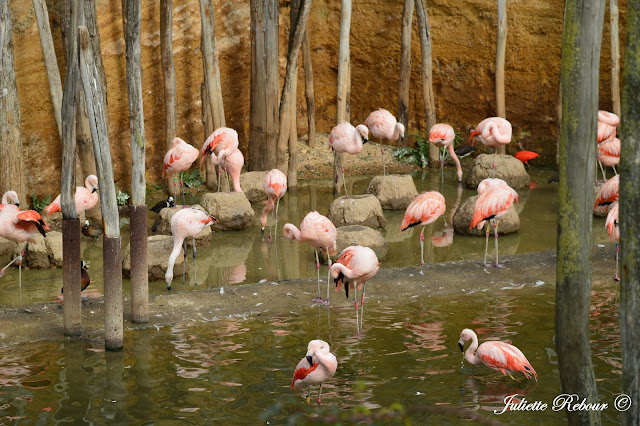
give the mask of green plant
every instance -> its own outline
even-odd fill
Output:
[[[31,196],[32,201],[33,209],[40,213],[41,213],[44,208],[48,206],[51,202],[51,196],[49,195],[46,196],[40,200],[36,197],[36,195],[32,193]],[[24,208],[26,209],[26,205]]]
[[[123,206],[127,205],[127,202],[130,197],[130,195],[125,192],[121,191],[117,188],[116,189],[116,197],[117,205],[119,206]]]
[[[202,184],[202,181],[200,177],[200,173],[199,169],[193,169],[195,170],[185,172],[183,176],[183,182],[186,187],[193,187]]]
[[[399,147],[394,151],[393,155],[396,160],[411,164],[416,164],[424,168],[428,166],[429,162],[429,141],[420,134],[416,133],[411,136],[416,141],[417,147]]]

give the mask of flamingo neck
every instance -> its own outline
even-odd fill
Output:
[[[7,193],[4,193],[2,197],[1,204],[8,204],[9,202]]]
[[[295,225],[291,224],[286,224],[283,229],[285,236],[286,237],[291,240],[295,239],[296,240],[301,241],[300,235],[300,231]]]
[[[507,132],[503,133],[500,128],[495,122],[491,121],[485,127],[483,133],[483,137],[486,139],[492,136],[498,143],[506,144],[510,143],[511,139],[511,135]]]
[[[462,178],[462,173],[461,164],[454,150],[453,143],[449,145],[448,145],[446,149],[453,160],[456,166],[456,169],[459,182],[461,182]]]
[[[174,237],[174,246],[169,258],[168,263],[167,270],[165,275],[165,279],[168,284],[172,281],[173,277],[173,268],[176,260],[180,252],[184,238],[178,238]]]
[[[335,263],[332,265],[332,269],[338,270],[345,276],[349,279],[352,279],[354,276],[352,269],[347,268],[346,266],[340,263]],[[335,274],[337,275],[333,278],[337,278],[338,274]]]
[[[268,196],[267,203],[262,211],[261,220],[261,227],[263,230],[266,225],[268,212],[272,211],[274,207],[274,203],[272,198]]]
[[[472,340],[470,345],[467,349],[465,353],[465,359],[471,364],[477,364],[482,363],[482,360],[477,356],[476,351],[478,347],[478,342],[477,335],[474,333],[472,336]]]
[[[389,139],[395,141],[399,139],[400,135],[400,128],[398,125],[399,123],[394,126],[392,137],[392,138]]]

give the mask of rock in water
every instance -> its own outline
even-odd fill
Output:
[[[253,171],[240,174],[240,185],[250,203],[257,203],[266,200],[267,197],[263,187],[265,177],[268,172],[266,171]]]
[[[469,198],[457,209],[453,219],[453,225],[456,233],[465,235],[484,236],[485,234],[484,227],[481,231],[476,228],[469,229],[474,210],[475,204],[478,197],[477,195]],[[499,219],[498,230],[499,235],[509,234],[519,230],[520,220],[513,204],[505,216]],[[491,235],[493,235],[493,227],[490,228]]]
[[[168,235],[155,235],[147,237],[148,277],[150,281],[164,281],[170,254],[173,249],[173,237]],[[130,254],[130,244],[128,244],[124,250],[122,257],[122,267],[124,275],[129,277],[131,269]],[[184,256],[182,248],[174,266],[174,278],[182,274],[183,270]],[[187,268],[187,274],[189,274],[189,270],[192,266],[191,259],[191,253],[187,253],[188,257]]]
[[[20,245],[20,250],[24,250],[23,266],[36,269],[58,268],[63,266],[62,255],[62,233],[55,231],[49,231],[46,238],[39,234],[35,235],[35,243],[28,242]],[[15,244],[12,242],[14,251],[12,257],[16,257],[19,254]],[[16,261],[12,266],[18,266]]]
[[[526,171],[523,163],[512,156],[506,155],[482,154],[475,158],[474,166],[468,174],[466,183],[469,188],[475,189],[482,180],[493,177],[503,179],[508,185],[514,189],[529,188],[530,181],[530,177]],[[492,164],[495,160],[495,176]]]
[[[349,225],[360,225],[372,228],[382,228],[386,225],[387,221],[384,215],[379,201],[374,195],[368,194],[363,195],[352,196],[348,199],[343,196],[336,199],[332,203],[329,211],[328,218],[338,227]]]
[[[162,209],[157,219],[158,224],[156,234],[172,236],[171,225],[171,219],[182,207],[182,205],[176,205],[175,207]],[[196,247],[208,246],[211,241],[212,237],[211,235],[212,231],[210,226],[206,226],[196,237]],[[191,205],[190,208],[206,211],[201,205]],[[192,247],[192,238],[186,238],[187,246]],[[173,246],[171,246],[168,253],[170,253]]]
[[[213,230],[218,231],[243,230],[253,226],[255,219],[255,213],[249,201],[244,193],[224,193],[218,192],[204,194],[201,199],[201,203],[205,210],[212,216],[218,219],[219,223],[212,226]]]
[[[388,210],[405,210],[408,206],[414,197],[418,195],[413,179],[410,175],[388,175],[384,176],[376,176],[371,180],[365,193],[374,195],[379,201],[383,209]]]

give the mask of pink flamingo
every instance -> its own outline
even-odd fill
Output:
[[[460,162],[454,150],[453,144],[455,137],[454,129],[449,124],[440,123],[435,125],[430,129],[429,138],[429,142],[440,148],[440,155],[441,171],[443,175],[443,168],[446,155],[446,152],[448,152],[455,164],[458,178],[458,181],[461,182],[463,173],[461,167]]]
[[[403,124],[398,122],[394,116],[388,111],[382,108],[380,108],[370,113],[364,123],[371,133],[371,135],[379,140],[385,139],[392,143],[396,141],[400,138],[403,142],[405,129]],[[383,175],[386,175],[386,172],[384,158],[384,150],[381,145],[382,162],[383,166]]]
[[[35,243],[34,235],[39,232],[45,237],[50,228],[39,213],[33,210],[21,211],[19,208],[19,200],[16,191],[7,191],[2,198],[2,204],[0,204],[0,236],[12,241],[16,242],[17,246],[26,241]],[[20,254],[0,270],[0,277],[2,277],[9,266],[17,261],[19,268],[19,285],[21,288],[21,268],[24,252],[20,250]]]
[[[322,384],[333,376],[337,369],[337,359],[330,351],[329,344],[321,340],[313,340],[308,343],[308,349],[305,357],[303,357],[296,367],[293,377],[291,387],[292,389],[305,388],[309,388],[309,392],[306,397],[307,403],[310,402],[311,386],[320,384],[320,388],[317,401],[319,404],[321,401]]]
[[[615,166],[619,164],[620,159],[621,141],[616,137],[612,138],[614,139],[610,139],[598,144],[597,149],[597,159],[600,165],[601,171],[604,179],[606,180],[606,176],[605,171],[603,167],[612,167],[617,176],[617,171]]]
[[[619,246],[620,234],[618,221],[619,207],[618,202],[614,202],[607,216],[605,225],[607,229],[610,240],[616,244],[616,264],[615,281],[621,281],[618,274],[619,252]]]
[[[518,203],[519,197],[517,192],[510,187],[502,179],[485,179],[479,184],[478,189],[479,194],[474,207],[474,212],[469,229],[476,227],[480,230],[486,224],[486,233],[485,254],[483,264],[489,266],[486,261],[488,248],[488,240],[490,223],[493,222],[494,230],[496,255],[495,264],[496,267],[502,267],[498,260],[498,220],[506,214],[514,202]]]
[[[238,133],[234,129],[225,127],[220,127],[213,132],[204,142],[201,152],[202,157],[201,162],[201,168],[206,160],[207,155],[216,156],[218,157],[214,164],[224,164],[225,157],[230,155],[239,148]],[[220,191],[220,176],[218,176],[218,191]]]
[[[244,157],[242,153],[238,148],[224,158],[222,165],[220,165],[218,157],[213,155],[210,157],[213,164],[218,166],[218,178],[220,175],[222,168],[231,178],[235,193],[236,192],[243,192],[240,183],[240,176],[244,162]],[[228,192],[230,192],[229,184],[228,186]],[[220,184],[220,179],[217,180]]]
[[[401,225],[400,230],[403,231],[414,226],[422,225],[422,230],[420,234],[421,258],[421,265],[424,265],[424,227],[438,219],[446,210],[445,200],[442,194],[436,191],[430,191],[421,193],[413,199],[407,208]]]
[[[620,175],[616,175],[604,183],[601,187],[596,198],[595,206],[594,207],[594,211],[601,206],[608,206],[619,200],[618,199],[619,193],[619,187]]]
[[[620,122],[619,118],[616,114],[602,110],[598,111],[597,135],[596,140],[598,144],[613,141],[616,135],[616,128]],[[596,158],[603,174],[603,179],[606,179],[602,166],[602,162],[600,158]],[[596,167],[596,180],[597,178],[597,165]]]
[[[173,277],[173,268],[177,257],[184,241],[188,237],[193,237],[193,243],[194,282],[197,286],[196,251],[195,236],[199,234],[205,227],[219,222],[217,219],[210,216],[204,211],[190,208],[184,208],[174,214],[171,220],[171,227],[174,243],[173,249],[169,258],[165,278],[167,285],[167,289],[171,291],[171,284]],[[184,266],[186,270],[186,247],[184,253]]]
[[[96,206],[99,198],[97,193],[98,185],[98,178],[94,175],[89,175],[85,181],[85,187],[76,187],[75,198],[76,210],[78,214],[82,212],[90,209]],[[43,209],[43,213],[48,216],[56,212],[61,212],[61,195],[59,194],[54,200],[53,202]]]
[[[365,286],[366,282],[375,276],[379,268],[379,261],[374,251],[370,247],[356,246],[349,246],[342,251],[334,264],[330,268],[330,273],[334,281],[337,291],[340,285],[344,284],[345,293],[348,300],[349,288],[350,286],[354,288],[354,296],[356,312],[356,317],[357,333],[362,326],[364,312]],[[357,291],[359,287],[362,292],[361,301],[362,313],[360,323],[358,317],[358,308]]]
[[[363,144],[367,142],[369,130],[366,126],[362,125],[355,127],[346,122],[342,122],[333,128],[329,136],[328,144],[334,152],[342,153],[357,154],[362,150]],[[344,166],[341,170],[345,192],[345,196],[349,198],[347,193],[346,182],[344,178]],[[334,179],[338,180],[338,174]]]
[[[199,152],[197,149],[180,138],[176,137],[172,141],[172,146],[165,155],[163,162],[163,170],[162,175],[163,179],[166,173],[177,173],[174,177],[174,193],[177,193],[177,174],[180,174],[180,185],[183,201],[183,209],[185,206],[185,202],[183,178],[184,172],[188,170],[196,159],[198,158]]]
[[[326,217],[314,211],[306,215],[301,224],[299,229],[290,223],[285,224],[283,230],[285,237],[291,240],[297,240],[301,242],[305,242],[315,248],[318,288],[318,297],[313,300],[314,302],[329,305],[329,284],[331,261],[330,257],[336,254],[337,250],[336,240],[337,236],[337,230],[333,223]],[[320,295],[320,286],[319,271],[320,265],[317,250],[318,248],[327,255],[327,259],[329,270],[327,277],[327,299],[323,300]]]
[[[267,173],[263,182],[263,187],[264,191],[267,195],[267,202],[262,212],[261,219],[261,233],[264,234],[264,229],[267,222],[267,216],[268,212],[273,211],[275,205],[275,218],[276,222],[275,229],[277,229],[277,213],[280,199],[283,197],[287,190],[287,179],[285,174],[278,169],[272,169]],[[269,235],[269,241],[271,241],[271,229]]]
[[[467,349],[464,356],[468,363],[475,365],[483,363],[490,368],[499,371],[504,375],[509,375],[510,379],[517,380],[513,377],[513,373],[521,372],[528,379],[534,377],[537,383],[537,374],[523,353],[516,347],[508,343],[497,341],[488,341],[478,346],[478,339],[476,333],[470,329],[464,329],[461,333],[458,344],[461,351],[464,352],[464,343],[471,340],[471,344]]]
[[[489,117],[480,122],[470,135],[469,141],[473,140],[472,145],[475,145],[475,138],[479,139],[484,145],[494,149],[494,161],[491,163],[495,174],[495,149],[501,146],[509,144],[511,142],[512,132],[512,127],[509,121],[500,117]]]

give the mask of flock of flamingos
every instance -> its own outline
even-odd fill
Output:
[[[318,296],[312,301],[329,306],[330,277],[334,279],[336,290],[343,285],[348,299],[350,288],[354,290],[356,324],[360,329],[358,310],[364,309],[365,283],[377,274],[379,263],[374,251],[367,247],[351,246],[344,249],[332,264],[331,257],[336,255],[337,229],[328,218],[314,211],[307,214],[298,228],[289,222],[282,228],[286,238],[307,243],[316,249]],[[235,191],[242,192],[238,179],[245,160],[238,146],[238,133],[231,128],[218,128],[203,144],[201,151],[179,138],[175,138],[164,158],[163,173],[175,173],[174,186],[177,192],[178,181],[182,192],[183,206],[170,220],[175,245],[169,257],[165,279],[170,290],[174,263],[186,238],[193,237],[218,220],[204,212],[185,205],[182,175],[201,156],[201,165],[208,159],[231,177]],[[379,109],[370,114],[364,125],[353,126],[345,121],[332,129],[328,143],[334,152],[358,154],[371,136],[393,142],[404,137],[404,127],[387,110]],[[495,238],[495,267],[502,267],[498,261],[498,222],[518,199],[518,193],[502,179],[489,178],[482,181],[477,188],[479,194],[470,227],[485,228],[485,255],[483,263],[487,266],[488,238],[492,224]],[[476,333],[465,328],[460,334],[459,347],[464,352],[464,342],[471,341],[464,358],[471,364],[484,364],[513,378],[513,373],[521,373],[528,379],[537,378],[537,374],[522,352],[513,345],[497,341],[486,342],[479,346]],[[50,229],[40,214],[34,210],[20,211],[17,194],[12,190],[3,195],[0,207],[0,236],[16,242],[33,241],[38,231],[44,236]],[[338,364],[327,343],[321,340],[312,340],[308,345],[306,356],[296,365],[291,388],[308,388],[320,384],[319,403],[323,383],[335,374]],[[446,210],[444,196],[435,190],[417,195],[407,207],[401,227],[402,231],[415,226],[423,226],[420,236],[421,250],[424,243],[424,227],[438,219]],[[604,177],[603,165],[613,168],[619,162],[620,140],[615,137],[619,119],[615,114],[598,111],[598,160]],[[469,140],[477,140],[494,149],[511,142],[512,126],[505,118],[491,117],[480,122],[471,133]],[[268,213],[275,210],[276,228],[278,206],[287,189],[287,178],[281,171],[274,169],[267,173],[263,186],[267,199],[261,218],[261,229],[264,234]],[[603,184],[594,207],[605,206],[609,209],[606,225],[610,238],[618,244],[618,196],[619,174]],[[441,165],[448,154],[456,164],[458,181],[462,181],[462,168],[453,148],[455,133],[449,124],[437,124],[430,130],[429,141],[440,148]],[[78,213],[94,207],[98,201],[98,178],[92,175],[85,180],[85,187],[76,187],[75,202]],[[318,249],[328,257],[327,297],[323,300],[320,289]],[[43,212],[46,216],[61,210],[59,195]],[[102,233],[85,223],[83,234],[96,238]],[[522,150],[515,156],[523,162],[538,155]],[[21,269],[23,251],[0,271],[0,277],[12,263],[17,262]],[[90,282],[84,261],[81,265],[84,289]],[[382,150],[383,174],[387,173]],[[193,247],[194,265],[196,255],[194,242]],[[358,301],[358,289],[362,295]]]

